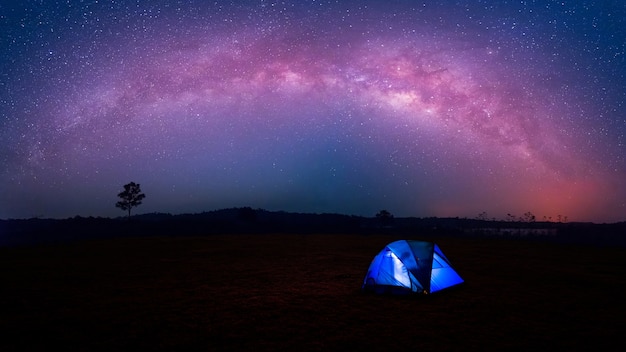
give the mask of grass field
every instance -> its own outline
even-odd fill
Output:
[[[435,239],[467,284],[426,297],[396,297],[365,294],[360,291],[362,281],[372,258],[388,243],[399,238],[387,235],[221,235],[187,238],[132,238],[77,242],[58,245],[0,248],[0,351],[27,350],[41,351],[61,347],[66,351],[161,350],[369,350],[374,351],[415,350],[430,351],[477,350],[606,350],[623,351],[626,347],[623,330],[626,322],[626,248],[605,248],[504,239],[441,238]]]

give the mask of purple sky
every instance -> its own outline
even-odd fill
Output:
[[[461,1],[459,6],[446,1],[349,1],[247,2],[163,1],[47,1],[43,4],[0,5],[0,163],[0,218],[95,216],[124,216],[115,206],[116,196],[129,181],[139,182],[147,197],[137,212],[193,213],[243,205],[270,210],[323,213],[328,212],[372,216],[382,208],[398,216],[446,216],[475,217],[482,211],[495,218],[532,212],[537,218],[567,216],[570,221],[616,222],[626,220],[626,82],[625,75],[626,7],[621,1]]]

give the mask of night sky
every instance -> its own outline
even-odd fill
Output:
[[[622,1],[232,1],[0,1],[0,218],[62,218],[76,216],[125,216],[114,206],[125,183],[138,182],[147,198],[135,212],[194,213],[241,206],[271,210],[374,216],[382,208],[397,216],[454,216],[474,218],[484,211],[490,219],[531,212],[539,219],[561,215],[572,221],[616,222],[626,220],[626,3]]]

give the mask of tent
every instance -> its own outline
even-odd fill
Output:
[[[465,282],[456,272],[437,244],[431,242],[408,240],[399,240],[389,244],[375,256],[370,265],[362,287],[366,291],[372,291],[378,293],[402,294],[407,293],[430,294]]]

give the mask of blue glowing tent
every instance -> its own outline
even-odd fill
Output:
[[[437,244],[431,242],[408,240],[399,240],[389,244],[379,253],[373,259],[363,283],[363,290],[379,293],[403,294],[407,293],[430,294],[465,282],[453,268],[450,263]]]

